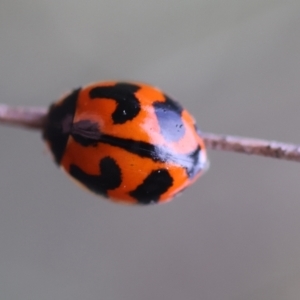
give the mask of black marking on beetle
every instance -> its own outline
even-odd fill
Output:
[[[60,104],[54,104],[50,107],[43,132],[43,138],[50,142],[50,147],[55,159],[56,163],[59,164],[63,156],[72,126],[72,124],[76,108],[77,101],[80,89],[76,89],[67,96],[65,98]]]
[[[184,125],[182,121],[182,116],[181,116],[183,109],[178,103],[166,96],[165,97],[165,102],[160,102],[158,101],[153,103],[154,108],[156,116],[160,126],[161,135],[162,134],[166,141],[173,142],[179,141],[183,137],[185,133],[185,129]]]
[[[135,93],[141,88],[137,85],[126,83],[119,83],[112,86],[102,86],[96,87],[91,90],[89,94],[91,99],[96,99],[107,98],[115,100],[117,102],[117,106],[115,110],[112,115],[112,118],[115,124],[122,124],[136,117],[140,111],[140,101],[136,98]]]
[[[108,190],[112,190],[120,186],[122,179],[121,174],[121,170],[115,161],[115,160],[110,157],[105,157],[100,161],[99,165],[100,175],[90,175],[84,172],[84,171],[74,164],[70,166],[70,175],[72,176],[86,186],[90,190],[97,194],[104,196],[108,196],[107,195]]]
[[[142,184],[137,187],[134,191],[129,192],[129,195],[136,199],[139,204],[147,204],[158,203],[160,196],[164,193],[171,187],[173,183],[173,179],[169,173],[166,169],[157,169],[159,170],[152,171],[145,179]]]
[[[142,141],[138,141],[130,139],[126,139],[112,136],[103,134],[100,139],[100,142],[121,148],[131,153],[138,155],[138,156],[152,159],[154,161],[166,161],[166,158],[163,158],[161,154],[162,148]]]
[[[105,134],[101,134],[98,124],[92,122],[88,120],[83,120],[73,124],[71,134],[75,141],[79,143],[83,146],[95,146],[99,143],[103,143],[118,147],[123,149],[131,153],[136,154],[142,157],[150,158],[155,161],[161,161],[162,159],[159,154],[160,152],[160,148],[156,146],[142,141],[138,141],[130,139],[126,139],[113,136]]]
[[[188,177],[192,179],[204,168],[200,160],[201,156],[201,149],[199,144],[191,153],[181,154],[175,153],[166,147],[162,147],[141,141],[137,141],[132,139],[126,139],[105,134],[101,134],[97,123],[93,123],[88,120],[83,120],[78,122],[74,123],[71,134],[75,141],[86,147],[91,146],[95,146],[99,143],[108,144],[112,146],[118,147],[138,156],[151,159],[156,162],[167,162],[179,165],[186,169]]]

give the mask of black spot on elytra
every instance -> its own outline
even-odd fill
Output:
[[[166,141],[172,142],[179,141],[183,137],[185,133],[185,129],[184,125],[182,121],[182,107],[177,103],[165,95],[165,102],[160,102],[158,101],[153,104],[156,116],[158,120],[160,128],[161,133]]]
[[[173,179],[169,173],[166,169],[160,169],[151,172],[141,185],[138,186],[135,190],[130,192],[130,196],[134,197],[140,204],[149,204],[158,202],[161,195],[167,191],[171,187],[173,183]]]
[[[71,129],[76,107],[78,96],[80,89],[76,89],[71,93],[59,104],[54,104],[50,107],[49,112],[47,116],[43,133],[43,138],[48,141],[49,141],[51,150],[54,156],[56,163],[59,164],[61,160],[64,153]]]
[[[141,88],[138,86],[133,84],[125,83],[119,83],[113,86],[102,86],[96,87],[91,90],[89,94],[91,99],[96,99],[107,98],[115,100],[117,102],[117,106],[115,110],[112,115],[112,118],[115,124],[122,124],[132,119],[137,116],[140,111],[140,103],[134,94]]]
[[[121,182],[121,170],[115,161],[115,160],[110,157],[105,157],[100,161],[99,165],[100,175],[90,175],[81,170],[78,166],[74,165],[70,165],[70,175],[79,181],[84,185],[90,190],[97,194],[99,194],[103,196],[107,196],[108,190],[112,190],[120,186]]]

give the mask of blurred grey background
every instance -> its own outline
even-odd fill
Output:
[[[114,204],[92,195],[78,187],[54,165],[38,133],[1,126],[0,131],[1,144],[0,179],[0,299],[44,300],[61,299],[150,300],[154,299],[175,300],[300,299],[300,164],[229,153],[210,152],[211,168],[200,180],[179,198],[166,205],[146,207],[128,207]],[[115,79],[144,81],[159,86],[193,112],[202,130],[300,143],[299,119],[300,103],[300,3],[296,1],[277,1],[263,0],[245,1],[163,0],[155,1],[121,0],[113,1],[93,0],[81,1],[59,0],[48,1],[0,0],[0,101],[12,104],[47,106],[68,90],[93,81]]]

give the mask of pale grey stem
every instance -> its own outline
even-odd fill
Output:
[[[296,145],[283,143],[274,141],[270,141],[258,139],[254,139],[227,135],[220,135],[209,133],[201,133],[206,145],[208,149],[218,150],[222,150],[234,152],[238,152],[252,155],[256,155],[270,157],[286,160],[295,161],[300,162],[300,145]]]
[[[3,124],[13,125],[35,129],[42,129],[44,124],[48,109],[39,107],[15,107],[9,106],[5,104],[0,104],[0,122]]]

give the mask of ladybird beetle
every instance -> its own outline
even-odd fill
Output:
[[[157,88],[141,83],[119,82],[102,82],[91,84],[73,91],[56,103],[52,104],[46,119],[43,136],[51,151],[57,164],[82,185],[93,192],[117,202],[136,204],[146,204],[167,202],[197,179],[206,170],[208,163],[205,146],[192,116],[176,102],[170,98]]]

